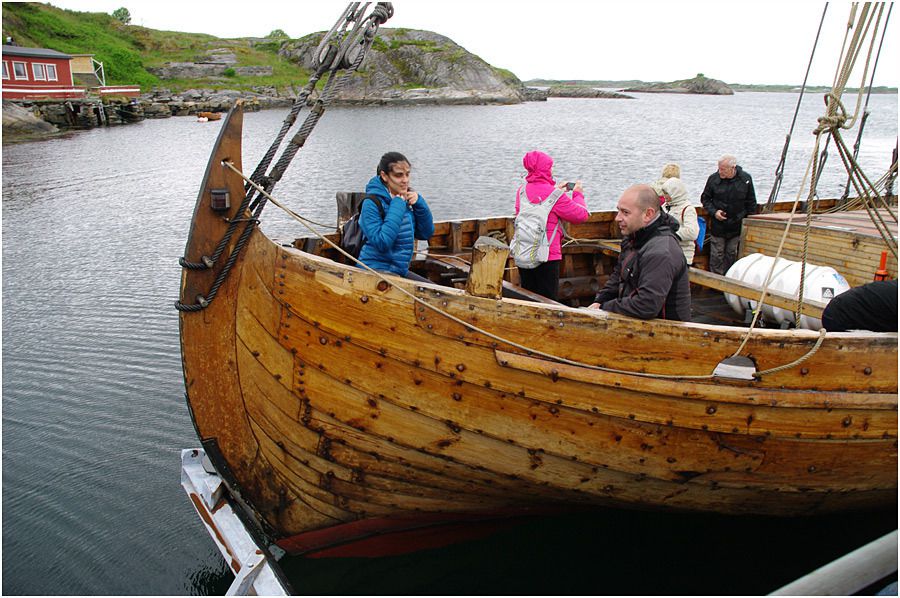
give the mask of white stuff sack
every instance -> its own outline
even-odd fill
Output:
[[[529,202],[524,184],[519,191],[520,207],[519,212],[514,221],[514,233],[510,248],[510,252],[514,259],[517,267],[523,269],[532,269],[547,261],[549,256],[550,242],[556,235],[559,229],[559,220],[549,240],[546,233],[548,217],[553,207],[562,194],[562,190],[556,189],[543,201],[539,203]]]

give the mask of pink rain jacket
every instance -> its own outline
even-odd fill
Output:
[[[529,202],[538,203],[549,197],[557,185],[552,177],[552,169],[553,161],[551,157],[541,151],[530,151],[523,157],[523,164],[528,173],[526,177],[526,190]],[[555,204],[548,218],[547,233],[548,239],[553,232],[559,219],[573,223],[580,223],[586,221],[590,215],[583,195],[579,190],[574,190],[571,197],[564,193]],[[561,260],[561,246],[562,228],[553,237],[550,247],[548,261]],[[516,193],[515,211],[518,216],[520,205],[521,186]]]

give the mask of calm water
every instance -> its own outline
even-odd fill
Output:
[[[200,594],[224,592],[231,578],[179,485],[179,449],[198,445],[185,405],[174,300],[178,293],[180,256],[202,174],[220,124],[176,118],[76,133],[65,138],[3,147],[2,242],[3,594]],[[647,95],[631,101],[558,100],[504,107],[432,107],[331,109],[274,193],[298,212],[326,225],[335,222],[334,192],[362,189],[384,150],[403,150],[414,164],[413,185],[427,197],[438,219],[511,213],[523,152],[538,148],[554,156],[559,179],[581,178],[591,209],[610,208],[627,185],[655,179],[665,161],[679,161],[688,190],[697,198],[720,153],[732,152],[753,176],[760,202],[767,198],[796,101],[794,94],[747,94],[726,97]],[[291,564],[307,581],[297,590],[312,593],[633,593],[763,593],[833,556],[896,527],[896,512],[803,521],[742,520],[604,512],[542,521],[479,543],[416,556],[365,562],[303,561]],[[873,96],[860,160],[876,179],[884,172],[897,137],[897,95]],[[821,98],[808,96],[797,126],[781,198],[794,197],[805,166]],[[245,168],[250,172],[280,125],[284,112],[266,111],[245,117]],[[283,240],[302,234],[302,228],[270,206],[262,228]],[[833,149],[819,195],[839,196],[846,180]]]

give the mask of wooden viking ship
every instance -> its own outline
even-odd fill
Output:
[[[426,258],[412,264],[432,284],[379,274],[343,262],[333,246],[337,233],[280,246],[251,226],[239,253],[236,234],[225,244],[225,255],[235,255],[226,277],[222,258],[208,269],[184,269],[180,302],[205,304],[205,308],[181,313],[181,344],[188,405],[199,436],[215,465],[263,532],[289,552],[331,554],[344,544],[396,540],[406,546],[446,524],[506,517],[547,509],[599,505],[744,514],[796,515],[889,505],[897,500],[897,334],[748,328],[721,300],[721,293],[695,289],[695,322],[643,320],[576,307],[587,304],[616,262],[614,212],[600,212],[568,231],[572,238],[613,240],[599,245],[567,245],[562,264],[561,303],[542,299],[516,287],[514,267],[495,285],[478,283],[479,262],[492,261],[477,239],[510,235],[511,217],[437,223]],[[201,262],[214,253],[230,222],[251,218],[245,207],[225,200],[246,194],[241,171],[241,107],[230,111],[213,151],[198,198],[185,253],[186,262]],[[751,380],[713,374],[744,344],[742,354],[756,369]],[[748,289],[695,267],[691,280],[740,294]],[[821,305],[805,304],[800,310],[820,316]]]
[[[595,212],[586,223],[570,226],[561,264],[560,303],[520,289],[518,274],[503,242],[512,238],[513,220],[509,216],[437,223],[425,256],[410,267],[431,282],[416,282],[359,267],[338,251],[339,233],[307,237],[287,246],[268,239],[256,225],[265,200],[278,204],[269,192],[333,95],[332,77],[285,155],[265,177],[242,174],[240,102],[227,115],[209,161],[193,215],[185,251],[179,307],[182,357],[187,401],[200,441],[252,530],[290,553],[317,556],[397,553],[464,537],[473,528],[533,513],[600,506],[732,514],[808,515],[897,504],[898,334],[761,327],[757,314],[748,324],[723,301],[722,291],[817,319],[824,304],[706,272],[708,249],[698,254],[691,269],[693,321],[642,320],[584,308],[614,269],[620,236],[612,212]],[[891,217],[874,233],[818,215],[839,202],[811,201],[806,218],[793,214],[797,202],[769,205],[768,213],[745,222],[742,248],[791,256],[801,244],[788,238],[789,222],[810,222],[802,253],[835,260],[835,267],[860,283],[878,274],[896,278],[896,199],[877,207]],[[380,3],[366,22],[352,3],[335,27],[357,20],[348,42],[332,45],[334,28],[315,52],[323,62],[303,93],[308,95],[324,72],[357,68],[379,25],[392,15],[390,4]],[[891,256],[879,264],[857,254],[879,236],[891,242]],[[339,222],[355,210],[361,194],[339,194]],[[293,110],[270,155],[294,120]]]

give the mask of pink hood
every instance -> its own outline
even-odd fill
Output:
[[[553,159],[548,155],[539,151],[529,151],[523,158],[523,165],[528,172],[525,180],[530,183],[544,183],[555,184],[552,175]]]

